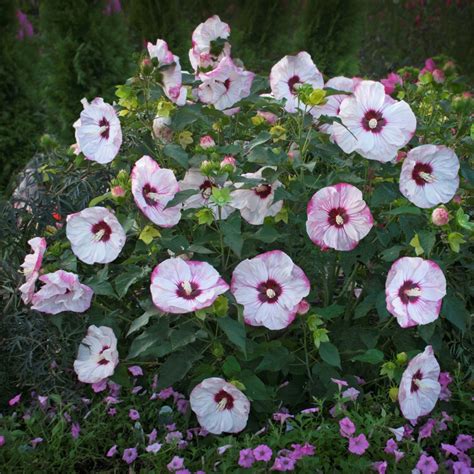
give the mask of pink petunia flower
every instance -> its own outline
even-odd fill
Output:
[[[353,437],[349,439],[349,448],[348,448],[351,453],[358,455],[363,455],[369,446],[369,444],[364,434],[361,434],[356,437]]]
[[[331,378],[331,381],[338,386],[339,389],[343,388],[341,387],[346,387],[348,386],[348,382],[347,381],[334,378]]]
[[[43,275],[38,279],[44,284],[39,291],[34,294],[32,300],[32,309],[49,314],[57,314],[66,311],[76,312],[81,313],[89,309],[94,291],[86,285],[80,283],[78,276],[76,274],[60,270],[55,272]]]
[[[424,454],[422,454],[419,459],[416,465],[416,467],[420,472],[422,474],[432,474],[437,472],[438,470],[438,465],[434,458],[432,456],[428,456]]]
[[[117,339],[112,329],[110,327],[90,325],[87,334],[80,344],[77,357],[74,363],[74,369],[80,381],[86,383],[96,383],[112,375],[119,361],[119,355],[117,349]]]
[[[285,56],[272,67],[270,74],[270,85],[273,96],[278,100],[285,99],[285,110],[290,113],[294,113],[298,108],[305,110],[306,106],[299,101],[297,94],[298,87],[305,84],[309,84],[315,89],[322,89],[324,85],[323,77],[314,63],[310,55],[303,51],[293,56],[289,55]]]
[[[26,254],[24,261],[21,266],[26,282],[18,288],[22,294],[21,298],[25,304],[31,303],[35,289],[35,285],[38,278],[47,244],[45,239],[41,237],[36,237],[29,240],[28,243],[34,253]]]
[[[269,329],[276,330],[285,328],[294,320],[300,301],[310,293],[310,283],[302,269],[293,263],[290,257],[282,251],[274,250],[259,255],[251,259],[246,259],[238,264],[232,275],[231,290],[238,303],[244,306],[244,318],[246,323],[255,326],[263,326]]]
[[[339,421],[339,425],[340,429],[339,432],[342,437],[349,438],[355,433],[356,429],[355,425],[350,418],[346,417]]]
[[[281,472],[292,471],[294,470],[296,464],[295,460],[285,456],[280,456],[276,458],[274,463],[271,469],[272,470]]]
[[[249,448],[244,449],[240,450],[239,454],[238,465],[244,468],[249,468],[254,464],[255,460],[254,453],[253,455],[253,450]]]
[[[293,452],[288,456],[296,461],[297,461],[303,458],[304,457],[310,456],[314,456],[315,452],[315,447],[309,443],[305,443],[304,445],[298,444],[292,444],[291,446],[293,450]]]
[[[171,461],[167,464],[167,468],[169,472],[174,472],[184,467],[184,458],[182,458],[178,456],[174,456]]]
[[[149,445],[145,448],[146,452],[154,453],[155,454],[160,451],[162,446],[161,444],[156,442],[156,443],[151,444]]]
[[[445,443],[441,443],[441,448],[445,453],[448,457],[448,455],[458,456],[459,452],[459,450],[456,446],[449,444]]]
[[[141,367],[137,365],[132,366],[128,367],[128,370],[132,376],[136,377],[141,376],[143,376],[143,371]]]
[[[311,108],[310,112],[316,122],[318,122],[321,116],[332,117],[337,117],[340,111],[340,106],[342,102],[349,94],[335,94],[327,97],[325,104],[317,106]],[[329,88],[345,92],[352,93],[355,87],[360,81],[342,76],[338,76],[328,80],[324,86],[325,88]],[[334,142],[333,123],[322,123],[317,126],[320,131],[329,135],[332,142]]]
[[[256,461],[260,461],[267,462],[272,458],[272,453],[273,455],[272,449],[268,446],[264,444],[260,444],[262,445],[259,445],[253,449],[253,454]]]
[[[71,435],[73,439],[77,439],[79,437],[81,429],[79,423],[72,423],[71,428]]]
[[[193,168],[187,171],[183,179],[179,183],[179,187],[181,191],[192,189],[200,191],[184,201],[183,208],[186,209],[193,209],[207,207],[211,210],[216,219],[226,219],[231,213],[235,211],[235,208],[230,205],[226,205],[220,207],[209,198],[211,198],[213,189],[220,187],[213,178],[203,175],[199,169]],[[224,186],[231,184],[230,182],[225,182]]]
[[[117,445],[113,445],[107,452],[106,455],[106,457],[114,457],[117,453],[118,452]]]
[[[130,409],[129,412],[129,418],[134,421],[140,419],[140,415],[138,411],[135,409]]]
[[[33,448],[36,448],[37,445],[42,443],[44,441],[43,438],[39,437],[37,437],[31,440],[31,444]]]
[[[163,169],[150,157],[145,155],[135,163],[134,167],[131,173],[132,193],[136,204],[145,216],[158,226],[166,228],[171,227],[177,224],[181,218],[181,206],[166,207],[179,190],[179,186],[173,171],[169,169]]]
[[[104,379],[100,381],[91,385],[91,387],[94,392],[95,393],[99,393],[106,390],[108,381],[107,379]]]
[[[136,460],[138,456],[137,449],[135,448],[126,448],[124,451],[122,458],[127,464],[131,464]]]
[[[400,192],[411,202],[421,208],[430,208],[442,203],[447,203],[454,197],[459,185],[459,178],[458,173],[460,165],[457,155],[450,149],[442,145],[422,145],[410,150],[406,158],[403,162],[400,177]]]
[[[208,263],[190,260],[186,261],[180,258],[170,258],[157,265],[153,271],[151,279],[151,291],[153,303],[163,312],[179,314],[188,313],[211,306],[218,296],[226,292],[230,288],[216,270]]]
[[[101,263],[109,263],[113,261],[117,258],[125,244],[126,238],[125,231],[113,213],[104,207],[97,206],[84,209],[78,213],[74,213],[67,216],[66,235],[71,244],[71,248],[74,254],[83,262],[88,264]]]
[[[189,52],[189,57],[191,65],[196,72],[202,69],[214,68],[223,57],[230,56],[231,47],[229,43],[225,41],[221,49],[216,51],[215,43],[219,41],[225,40],[230,36],[230,29],[229,25],[221,21],[218,15],[214,15],[196,27],[192,35],[192,47]]]
[[[198,88],[198,96],[201,102],[214,105],[217,110],[224,110],[229,108],[242,99],[250,95],[250,91],[255,74],[235,65],[231,58],[226,56],[220,60],[216,68],[208,72],[199,74],[199,77],[202,82]]]
[[[243,430],[247,424],[250,408],[250,403],[246,396],[233,385],[220,378],[213,377],[204,380],[193,389],[190,396],[190,402],[191,408],[196,414],[200,425],[212,434],[231,433],[237,433]]]
[[[446,294],[446,280],[442,271],[436,263],[430,260],[425,260],[419,257],[403,257],[394,262],[387,276],[385,288],[387,310],[396,317],[400,326],[404,328],[431,323],[438,318],[443,298]]]
[[[34,31],[33,26],[28,17],[25,13],[18,9],[16,12],[18,22],[17,39],[21,41],[28,37],[32,37],[34,35]]]
[[[245,173],[241,176],[249,180],[261,181],[250,188],[244,187],[245,183],[235,183],[236,190],[231,193],[232,199],[230,205],[235,208],[240,210],[242,217],[249,223],[253,225],[260,225],[264,223],[265,217],[274,216],[279,213],[283,206],[283,200],[274,201],[276,189],[280,187],[282,183],[277,180],[272,183],[265,183],[262,174],[265,169],[274,169],[270,167],[264,167],[253,173]]]
[[[345,153],[357,152],[365,158],[382,162],[387,162],[396,158],[398,150],[407,144],[415,132],[416,126],[416,118],[408,104],[403,101],[397,102],[385,93],[384,86],[380,83],[372,81],[361,81],[356,87],[353,95],[346,98],[341,102],[339,117],[343,123],[333,123],[333,131],[335,140]]]
[[[376,470],[378,474],[385,474],[387,470],[388,466],[388,465],[387,461],[377,461],[379,462],[375,462],[372,464],[372,468],[375,472]]]
[[[80,115],[80,117],[74,124],[76,141],[80,150],[88,160],[95,161],[101,164],[106,164],[112,161],[118,153],[122,143],[122,134],[120,122],[114,109],[111,105],[104,102],[102,98],[96,98],[90,103],[84,98],[81,102],[84,108]]]
[[[273,420],[281,423],[285,423],[287,420],[295,418],[294,417],[294,416],[287,412],[283,411],[281,412],[279,412],[273,413],[272,418]]]
[[[347,398],[351,401],[356,401],[360,393],[360,391],[352,387],[351,387],[346,390],[342,392],[342,397]]]
[[[14,397],[10,399],[8,403],[10,407],[11,406],[14,406],[21,402],[21,393],[14,396]]]
[[[352,185],[344,183],[334,185],[323,188],[316,192],[308,203],[306,229],[309,236],[314,243],[323,249],[331,248],[343,251],[349,251],[355,248],[358,244],[370,231],[373,225],[373,218],[369,209],[363,198],[361,191]]]
[[[398,398],[403,416],[410,420],[414,420],[431,412],[437,402],[441,388],[438,381],[440,370],[439,364],[434,356],[432,346],[427,346],[424,351],[413,358],[409,363],[407,368],[404,372],[400,384]]]
[[[0,435],[0,447],[2,447],[5,443],[5,437],[2,435]]]

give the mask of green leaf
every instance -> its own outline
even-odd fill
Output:
[[[125,272],[120,274],[114,281],[117,294],[120,298],[124,297],[131,285],[135,283],[147,275],[150,270],[148,267],[139,267],[134,265],[130,265],[126,267],[129,269]]]
[[[448,236],[448,242],[450,247],[453,252],[458,253],[460,252],[460,246],[461,244],[466,242],[464,239],[462,234],[458,232],[451,232]]]
[[[448,296],[443,299],[443,303],[441,313],[448,321],[459,329],[463,332],[465,331],[467,323],[469,316],[469,314],[462,300],[454,296]]]
[[[246,151],[248,155],[255,147],[256,147],[265,143],[270,140],[272,136],[269,132],[265,131],[263,132],[262,132],[248,144],[248,147]]]
[[[139,317],[137,319],[133,320],[128,331],[126,335],[127,337],[141,328],[147,325],[151,317],[156,315],[160,315],[162,314],[158,309],[153,307],[147,311]]]
[[[339,316],[343,314],[345,310],[345,307],[340,305],[334,304],[331,305],[325,308],[316,308],[315,310],[316,314],[324,319],[331,319],[335,317]]]
[[[179,145],[175,144],[168,144],[162,149],[165,155],[171,158],[184,168],[187,168],[189,159],[188,153]]]
[[[462,208],[459,208],[456,213],[456,220],[459,226],[473,233],[474,229],[474,223],[469,222],[469,215],[465,214]]]
[[[405,247],[400,245],[396,245],[392,247],[387,249],[386,249],[381,252],[381,256],[382,260],[387,262],[391,262],[397,259],[398,258],[400,253]]]
[[[221,330],[226,334],[227,338],[245,354],[246,354],[246,333],[244,325],[237,321],[229,317],[217,319],[217,323]]]
[[[252,400],[269,400],[270,396],[265,385],[260,378],[248,370],[245,370],[240,374],[239,379],[245,386],[245,392],[248,397]]]
[[[172,350],[174,351],[195,341],[196,339],[196,330],[193,328],[181,328],[171,332],[170,338]]]
[[[141,240],[147,245],[148,245],[152,242],[155,237],[160,237],[161,235],[160,231],[151,225],[146,225],[139,235],[139,240]]]
[[[111,193],[109,192],[106,193],[100,196],[98,196],[92,199],[89,203],[88,207],[93,207],[107,199],[111,197]]]
[[[277,372],[281,370],[288,365],[291,361],[292,357],[287,348],[283,346],[278,347],[272,347],[267,351],[266,351],[262,360],[255,370],[257,372],[263,371],[265,370]]]
[[[142,334],[139,335],[132,341],[127,358],[132,359],[142,354],[152,347],[157,350],[152,354],[156,357],[162,356],[171,351],[171,343],[167,342],[165,345],[165,340],[169,333],[168,318],[160,318],[157,322],[144,330]]]
[[[421,215],[422,213],[421,209],[417,207],[413,206],[402,206],[391,210],[386,213],[386,214],[391,215],[399,215],[404,214],[417,215]]]
[[[380,350],[374,349],[369,349],[363,354],[356,356],[352,358],[352,361],[356,361],[363,362],[371,364],[378,364],[382,362],[384,358],[384,354]]]
[[[377,297],[377,294],[373,293],[371,293],[360,303],[359,303],[355,309],[354,314],[354,319],[358,319],[363,317],[366,316],[371,309],[374,308]]]
[[[190,197],[199,193],[201,191],[194,189],[188,189],[186,190],[180,191],[175,194],[174,198],[170,201],[169,201],[165,207],[165,209],[176,206],[176,205],[180,204],[185,201]]]
[[[223,373],[227,376],[225,377],[231,378],[237,376],[241,371],[241,367],[239,363],[235,357],[233,356],[228,356],[225,360],[222,367]]]
[[[279,232],[273,226],[268,224],[264,224],[258,231],[254,233],[252,237],[255,239],[259,240],[266,243],[271,243],[277,240],[280,236]]]
[[[420,244],[424,251],[424,254],[428,257],[429,257],[434,246],[436,241],[436,234],[432,232],[426,231],[420,231],[418,234]]]
[[[240,214],[236,212],[231,215],[228,219],[220,223],[221,227],[224,237],[224,241],[232,250],[240,259],[243,245],[243,238],[241,232],[241,219]]]
[[[431,324],[419,325],[418,328],[418,333],[420,336],[425,342],[425,343],[429,344],[434,333],[436,327],[436,323],[429,323]]]
[[[382,183],[376,187],[372,195],[371,202],[371,206],[378,207],[384,204],[387,204],[392,202],[400,196],[398,186],[394,183]]]
[[[110,282],[106,281],[99,281],[94,277],[90,278],[84,283],[94,290],[94,294],[97,295],[108,296],[116,298],[117,296]]]
[[[201,355],[197,352],[193,350],[187,349],[188,350],[176,352],[170,355],[162,365],[159,370],[158,383],[158,388],[160,389],[169,387],[183,379],[196,361],[200,359]]]
[[[322,342],[319,349],[319,353],[323,361],[332,366],[336,367],[341,368],[341,362],[339,352],[336,346],[329,342]]]

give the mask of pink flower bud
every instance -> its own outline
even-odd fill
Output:
[[[215,147],[215,142],[213,138],[211,136],[207,135],[202,137],[201,136],[200,143],[201,148],[206,149],[212,148]]]
[[[230,167],[228,168],[232,167],[232,171],[236,169],[236,161],[234,157],[230,155],[226,155],[221,162],[220,167],[222,168],[225,166]]]
[[[308,312],[310,308],[310,304],[304,299],[303,298],[297,306],[297,312],[299,315],[303,315],[307,313]]]
[[[455,195],[452,200],[454,203],[460,205],[462,202],[462,197],[459,195]]]
[[[125,195],[125,191],[121,186],[117,185],[117,186],[112,187],[111,192],[112,197],[117,198],[122,197]]]
[[[432,73],[433,78],[436,83],[443,83],[445,79],[445,76],[443,71],[439,69],[435,69]]]
[[[406,158],[407,154],[407,153],[403,151],[399,151],[396,158],[396,162],[398,163],[402,161]]]
[[[437,226],[442,226],[447,224],[449,220],[449,215],[448,211],[444,208],[443,207],[439,207],[435,209],[434,209],[432,213],[431,220],[432,218],[432,223]]]
[[[259,111],[258,110],[257,115],[263,117],[261,118],[265,119],[268,124],[273,125],[277,122],[278,118],[276,114],[269,112],[263,111]]]
[[[436,65],[433,59],[431,58],[427,58],[425,62],[425,67],[428,71],[432,72],[436,69]]]

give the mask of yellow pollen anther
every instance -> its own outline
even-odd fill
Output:
[[[181,285],[184,291],[187,295],[190,295],[192,292],[192,287],[190,282],[189,281],[185,281],[181,283]]]
[[[154,201],[158,201],[159,199],[159,194],[154,192],[151,192],[147,193],[148,200],[149,199],[150,199]]]
[[[336,215],[335,220],[338,225],[342,225],[344,224],[344,220],[342,216],[338,215]]]
[[[433,176],[430,174],[422,171],[422,172],[419,173],[419,175],[425,182],[430,183],[434,182],[435,180],[434,176]]]
[[[378,123],[377,119],[375,118],[373,118],[369,120],[368,125],[370,129],[375,129],[377,127]]]
[[[416,287],[414,288],[413,288],[405,290],[405,294],[409,297],[417,297],[421,296],[422,292],[420,288]]]
[[[224,397],[219,401],[217,406],[217,410],[220,411],[224,410],[227,404],[227,398]]]
[[[104,235],[106,230],[102,229],[95,233],[94,238],[95,241],[100,241]]]
[[[268,298],[274,298],[276,296],[276,292],[272,289],[270,288],[266,290],[266,294]]]

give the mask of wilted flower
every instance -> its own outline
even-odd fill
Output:
[[[204,73],[200,73],[199,77],[202,82],[198,88],[198,96],[202,103],[214,105],[215,108],[222,111],[231,107],[236,103],[249,95],[254,76],[254,73],[245,70],[235,65],[230,57],[223,57],[220,61],[216,68],[211,71]]]
[[[166,228],[171,227],[177,224],[181,218],[181,206],[166,207],[179,190],[179,186],[173,171],[169,169],[163,169],[149,156],[145,155],[135,163],[131,173],[132,191],[135,202],[144,215],[157,225]]]
[[[398,102],[386,95],[382,84],[372,81],[361,81],[356,87],[353,95],[346,98],[341,102],[339,116],[343,124],[333,123],[333,132],[336,142],[342,149],[346,153],[356,152],[368,159],[386,162],[393,160],[396,156],[398,150],[407,144],[415,132],[416,126],[416,118],[409,105],[403,101]]]
[[[157,140],[161,140],[164,143],[169,143],[172,141],[173,133],[172,129],[168,126],[171,124],[171,117],[165,117],[157,116],[153,121],[153,135]]]
[[[122,143],[122,134],[120,122],[114,109],[111,105],[104,102],[102,98],[96,98],[90,103],[84,98],[81,102],[84,109],[81,113],[79,118],[74,124],[76,141],[80,150],[87,159],[103,164],[111,162],[118,153]]]
[[[19,289],[22,294],[21,298],[26,305],[31,302],[35,289],[35,285],[38,278],[47,244],[45,239],[41,237],[36,237],[29,240],[28,243],[34,253],[27,254],[21,267],[26,281]]]
[[[307,206],[307,213],[308,219],[306,225],[307,232],[312,241],[322,249],[333,248],[337,250],[348,251],[353,249],[358,245],[359,241],[369,233],[373,225],[373,219],[369,208],[363,199],[362,192],[354,186],[344,183],[340,183],[335,185],[322,188],[313,195]]]
[[[246,396],[233,385],[220,378],[213,377],[204,380],[193,389],[190,396],[191,409],[195,412],[201,426],[212,434],[231,433],[237,433],[243,430],[247,424],[250,408],[250,403]]]
[[[393,264],[387,276],[385,288],[387,310],[396,317],[400,326],[404,328],[431,323],[437,319],[441,308],[442,300],[446,293],[446,280],[442,271],[436,263],[430,260],[425,260],[419,257],[402,257]]]
[[[450,149],[441,145],[424,145],[411,149],[403,163],[400,178],[400,191],[407,199],[417,206],[423,208],[430,208],[442,203],[446,203],[454,197],[459,185],[459,161],[457,155]]]
[[[427,346],[423,353],[419,354],[410,361],[406,370],[404,371],[400,385],[398,398],[403,416],[410,420],[414,420],[431,412],[437,402],[441,388],[438,381],[440,370],[439,364],[434,356],[432,346]]]
[[[117,340],[112,329],[108,327],[91,325],[88,329],[87,335],[82,341],[79,347],[77,358],[74,363],[74,369],[80,381],[86,383],[96,383],[112,375],[119,361],[119,355],[117,349]]]
[[[288,255],[281,251],[275,250],[258,255],[251,259],[246,259],[238,264],[232,275],[231,290],[238,303],[244,306],[244,318],[246,323],[255,326],[264,326],[269,329],[276,330],[285,328],[294,320],[299,304],[303,298],[309,294],[310,288],[310,283],[302,269],[294,263]]]
[[[315,89],[322,89],[324,85],[323,77],[307,52],[302,51],[293,56],[286,56],[276,63],[272,68],[270,74],[270,85],[273,96],[277,99],[285,99],[285,110],[293,114],[298,108],[305,109],[306,107],[299,99],[297,94],[299,85],[309,84]]]
[[[57,314],[66,311],[76,312],[81,313],[89,309],[94,291],[86,285],[80,283],[78,276],[75,274],[61,270],[43,275],[38,279],[44,284],[39,291],[34,294],[32,298],[32,309],[49,314]]]
[[[117,258],[125,244],[126,238],[125,231],[113,213],[104,207],[91,207],[67,216],[66,235],[71,244],[71,248],[74,254],[82,261],[87,264],[102,263],[109,263],[113,261]]]

